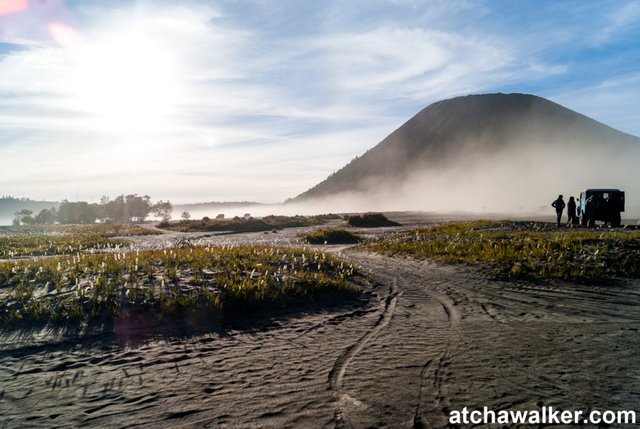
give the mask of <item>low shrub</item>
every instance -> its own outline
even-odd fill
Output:
[[[354,227],[378,227],[399,226],[400,224],[396,222],[390,220],[381,213],[364,213],[366,214],[349,216],[347,219],[347,225]]]
[[[302,235],[306,242],[310,244],[347,244],[358,243],[363,238],[359,235],[346,230],[344,229],[332,228],[330,229],[322,229]]]

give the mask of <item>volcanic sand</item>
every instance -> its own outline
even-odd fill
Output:
[[[555,282],[546,284],[495,281],[470,268],[435,265],[427,262],[369,254],[344,246],[325,246],[327,250],[358,264],[373,279],[367,304],[333,310],[297,313],[271,320],[247,320],[243,325],[187,337],[155,337],[135,343],[120,335],[98,335],[81,339],[20,337],[5,331],[0,338],[0,427],[403,427],[445,427],[451,409],[536,410],[544,406],[572,410],[634,409],[640,401],[640,282],[628,280],[611,285],[577,285]],[[190,242],[296,244],[296,228],[275,234],[260,233],[231,235],[183,234],[139,238],[140,248],[171,244],[188,238]],[[375,235],[392,233],[393,228],[380,228],[366,232]]]

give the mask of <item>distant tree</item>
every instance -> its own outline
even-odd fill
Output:
[[[136,194],[131,194],[127,195],[121,195],[111,200],[106,196],[101,197],[101,205],[103,208],[103,221],[109,221],[120,224],[129,223],[140,223],[144,221],[152,210],[152,204],[148,195],[140,196]]]
[[[100,203],[93,203],[89,205],[92,207],[93,215],[95,216],[95,220],[98,220],[102,222],[107,222],[106,206]]]
[[[84,201],[72,202],[65,200],[63,200],[58,208],[57,219],[61,224],[89,224],[94,223],[98,217],[96,212],[98,208],[98,204],[90,204]]]
[[[128,217],[126,211],[126,205],[124,195],[120,195],[113,200],[106,199],[104,206],[104,211],[105,219],[114,223],[127,223]]]
[[[190,219],[191,216],[189,212],[187,211],[183,211],[181,215],[181,218],[186,221]]]
[[[136,223],[140,223],[144,221],[151,211],[152,204],[151,204],[149,195],[140,196],[134,195],[127,195],[125,199],[126,211],[128,217],[132,222]]]
[[[56,210],[53,206],[51,209],[42,209],[34,219],[36,224],[54,224],[56,219]]]
[[[172,205],[169,200],[165,202],[161,200],[154,204],[151,208],[151,213],[160,218],[161,218],[162,222],[168,222],[171,218],[171,216],[173,209]]]
[[[34,219],[32,216],[33,212],[31,210],[27,209],[22,209],[15,213],[14,212],[15,217],[13,221],[14,226],[15,225],[19,225],[23,224],[28,225],[34,224]]]

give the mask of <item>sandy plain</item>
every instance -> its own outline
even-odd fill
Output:
[[[627,279],[614,284],[585,286],[559,282],[509,282],[493,280],[473,269],[459,266],[443,266],[413,259],[382,256],[359,251],[350,246],[323,246],[328,251],[357,264],[371,278],[364,300],[352,306],[287,314],[279,318],[247,320],[222,329],[187,336],[159,335],[134,340],[123,332],[89,335],[80,339],[63,335],[5,332],[0,335],[0,427],[355,427],[447,427],[449,411],[462,409],[533,410],[548,406],[563,410],[633,410],[640,402],[640,281]],[[261,243],[298,246],[298,228],[273,233],[221,234],[179,233],[135,238],[138,248],[169,246],[179,243]],[[389,216],[405,226],[362,230],[367,235],[383,235],[446,219],[418,214],[397,214]]]

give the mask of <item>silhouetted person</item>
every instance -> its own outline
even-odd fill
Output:
[[[561,225],[561,221],[562,213],[565,207],[565,203],[563,199],[563,195],[559,195],[557,199],[556,200],[552,202],[551,206],[555,208],[557,216],[557,226],[560,227]]]
[[[577,208],[575,200],[573,196],[570,196],[569,200],[567,204],[568,223],[571,225],[574,225],[578,223],[578,219],[576,213],[576,208]]]
[[[596,217],[596,212],[600,204],[598,198],[593,195],[586,199],[585,208],[585,216],[587,216],[588,221],[588,225],[590,228],[595,227]]]

